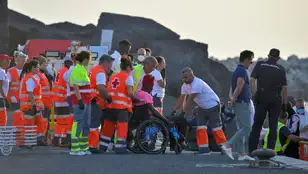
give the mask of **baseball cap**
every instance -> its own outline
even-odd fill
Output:
[[[12,57],[5,54],[0,54],[0,59],[5,60],[3,59],[11,60],[12,58]]]
[[[269,53],[269,56],[275,58],[280,58],[280,50],[275,48],[272,48]]]

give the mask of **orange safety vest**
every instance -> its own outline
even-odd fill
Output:
[[[66,102],[67,100],[67,86],[66,82],[63,77],[64,77],[65,71],[66,73],[69,69],[65,66],[59,70],[55,79],[54,84],[52,88],[52,97],[55,102]]]
[[[105,101],[100,94],[98,90],[98,87],[96,83],[97,83],[96,80],[96,76],[100,73],[104,73],[106,76],[106,86],[108,85],[107,82],[108,82],[107,80],[107,76],[103,68],[98,65],[94,67],[90,70],[89,74],[90,80],[90,86],[92,90],[91,95],[92,99],[96,99],[97,100],[97,104],[102,108],[105,108]]]
[[[8,96],[8,100],[10,101],[12,95],[13,96],[16,98],[17,102],[19,102],[19,98],[20,82],[20,78],[16,67],[11,67],[13,68],[9,68],[7,72],[10,73],[11,77],[11,79]]]
[[[112,76],[111,77],[108,86],[107,90],[109,94],[112,98],[112,103],[107,105],[107,108],[116,109],[126,109],[130,112],[132,112],[132,101],[130,97],[128,96],[128,92],[126,83],[126,79],[129,77],[129,73],[124,72],[120,72]]]
[[[29,93],[27,89],[26,84],[27,80],[31,78],[32,79],[33,79],[35,83],[35,87],[33,91],[33,94],[37,108],[38,110],[42,109],[40,107],[42,103],[41,97],[42,93],[42,91],[41,86],[39,82],[32,74],[29,73],[28,72],[22,80],[21,85],[21,92],[19,97],[20,99],[20,110],[22,111],[26,111],[31,110],[33,105],[31,103],[30,96],[29,98]]]
[[[44,105],[44,107],[49,108],[51,108],[53,105],[53,101],[51,97],[50,90],[49,82],[47,78],[43,73],[39,72],[36,74],[39,76],[40,80],[40,82],[42,90],[42,101]]]

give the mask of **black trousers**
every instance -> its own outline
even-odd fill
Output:
[[[278,119],[281,113],[282,107],[282,103],[281,96],[276,93],[264,92],[258,92],[256,93],[255,102],[255,110],[254,123],[252,127],[252,130],[249,137],[249,151],[250,153],[257,149],[259,141],[260,135],[261,130],[267,114],[268,112],[269,122],[269,128],[270,130],[268,138],[268,142],[267,147],[270,149],[274,149],[276,143],[277,133]]]

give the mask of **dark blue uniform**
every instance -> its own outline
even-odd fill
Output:
[[[260,134],[263,124],[268,112],[269,120],[269,125],[270,131],[268,139],[268,149],[274,149],[276,141],[277,135],[277,125],[278,119],[280,115],[282,106],[282,97],[281,93],[282,91],[282,87],[287,85],[286,75],[284,67],[276,63],[279,58],[279,50],[275,49],[274,52],[276,55],[277,59],[269,59],[266,61],[259,61],[254,68],[251,77],[257,79],[257,91],[254,97],[254,100],[256,109],[255,113],[254,122],[251,133],[249,139],[249,151],[250,153],[256,149],[258,145]],[[272,54],[272,48],[270,55]]]

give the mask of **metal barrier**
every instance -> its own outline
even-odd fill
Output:
[[[19,127],[11,126],[0,126],[0,150],[1,154],[5,156],[9,156],[12,152],[13,146],[19,146],[23,147],[24,146],[29,147],[36,146],[37,144],[37,126],[23,126]]]

